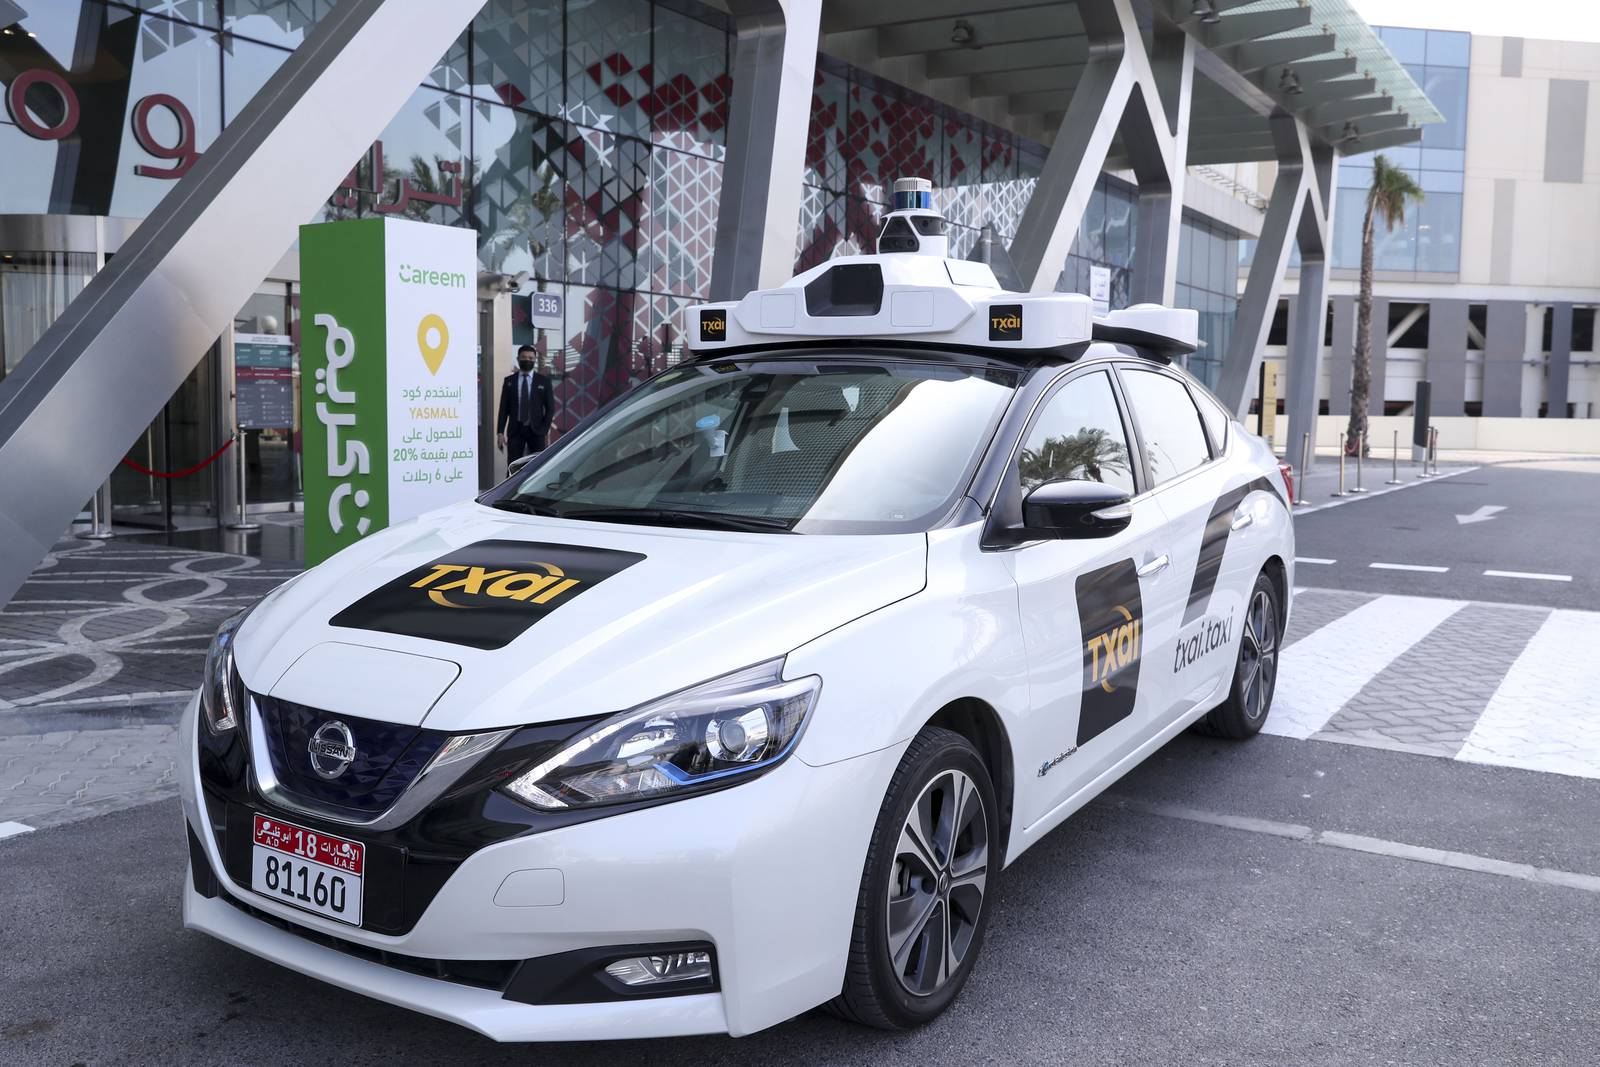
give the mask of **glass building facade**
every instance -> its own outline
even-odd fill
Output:
[[[1386,27],[1375,27],[1380,38],[1442,113],[1444,122],[1425,126],[1420,142],[1380,150],[1385,158],[1411,175],[1425,192],[1424,202],[1408,207],[1405,223],[1387,232],[1380,222],[1374,237],[1374,268],[1381,271],[1452,274],[1459,272],[1471,37],[1465,32]],[[1333,268],[1359,270],[1361,255],[1361,232],[1374,152],[1349,156],[1340,161],[1334,221]]]
[[[690,0],[490,0],[372,146],[352,146],[353,170],[309,222],[384,213],[476,230],[483,271],[530,277],[524,288],[564,295],[565,328],[536,331],[514,300],[512,341],[534,343],[545,356],[557,393],[556,433],[681,355],[685,308],[708,297],[726,143],[732,41],[727,16]],[[56,0],[35,6],[0,41],[0,86],[28,71],[44,71],[23,95],[22,115],[0,108],[0,215],[145,217],[333,6],[334,0]],[[808,142],[795,266],[804,269],[836,255],[871,250],[895,176],[927,176],[952,227],[952,255],[967,257],[988,225],[1008,244],[1014,237],[1045,160],[1044,146],[865,72],[820,56]],[[0,263],[0,334],[5,368],[14,365],[92,274],[94,264],[73,256],[29,254]],[[1091,266],[1110,270],[1112,307],[1127,304],[1135,235],[1135,189],[1102,176],[1057,287],[1087,292]],[[1213,242],[1230,240],[1212,225],[1185,217],[1179,293],[1200,308],[1209,340],[1235,301],[1236,278],[1212,271]],[[251,434],[248,491],[254,501],[292,500],[297,488],[298,427]],[[202,458],[220,443],[202,409],[153,429],[130,455],[149,466],[178,467]],[[268,279],[235,320],[237,331],[298,337],[298,282],[293,277]],[[224,363],[196,370],[214,377],[196,396],[226,396]],[[77,115],[71,137],[56,137],[70,109]]]

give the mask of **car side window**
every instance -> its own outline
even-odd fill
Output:
[[[1200,410],[1202,418],[1210,434],[1213,447],[1220,453],[1224,450],[1227,440],[1227,432],[1231,417],[1217,399],[1207,390],[1191,382],[1190,390]]]
[[[1158,372],[1123,367],[1119,374],[1139,428],[1150,469],[1153,484],[1157,486],[1205,463],[1210,459],[1209,447],[1195,404],[1183,383],[1174,378]]]
[[[1019,477],[1025,493],[1046,482],[1061,480],[1092,480],[1115,486],[1133,495],[1134,487],[1130,450],[1114,391],[1107,373],[1099,372],[1071,380],[1054,393],[1030,431],[1019,454]]]

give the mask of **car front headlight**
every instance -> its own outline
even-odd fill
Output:
[[[766,770],[789,755],[820,692],[821,679],[814,675],[787,681],[782,679],[782,658],[718,678],[604,720],[505,785],[509,794],[539,809],[560,810],[655,798]]]
[[[248,608],[231,616],[222,623],[208,648],[201,687],[202,718],[212,734],[223,734],[236,728],[240,720],[244,703],[244,688],[234,663],[234,637],[249,612]]]

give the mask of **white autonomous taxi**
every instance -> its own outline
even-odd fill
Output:
[[[926,182],[901,181],[876,254],[833,259],[778,288],[691,310],[689,357],[605,406],[491,492],[375,534],[287,583],[219,630],[181,736],[190,872],[182,895],[185,925],[305,974],[508,1041],[756,1032],[819,1005],[873,1027],[914,1027],[943,1011],[973,972],[1004,868],[1046,833],[1187,726],[1238,739],[1257,733],[1269,711],[1294,573],[1289,471],[1172,360],[1196,348],[1196,313],[1143,305],[1095,318],[1085,296],[1001,291],[987,265],[945,258],[944,221],[929,209]]]

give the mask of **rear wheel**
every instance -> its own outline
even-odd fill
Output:
[[[930,727],[913,740],[893,777],[869,846],[856,913],[845,984],[829,1008],[846,1019],[885,1029],[904,1029],[928,1022],[952,1002],[966,981],[980,949],[988,917],[987,900],[998,870],[998,807],[988,772],[974,747],[958,733]]]
[[[1203,733],[1235,739],[1246,739],[1259,732],[1267,718],[1275,689],[1281,638],[1281,608],[1276,586],[1264,572],[1258,576],[1249,598],[1243,624],[1239,655],[1231,688],[1227,699],[1201,719],[1197,725]]]

